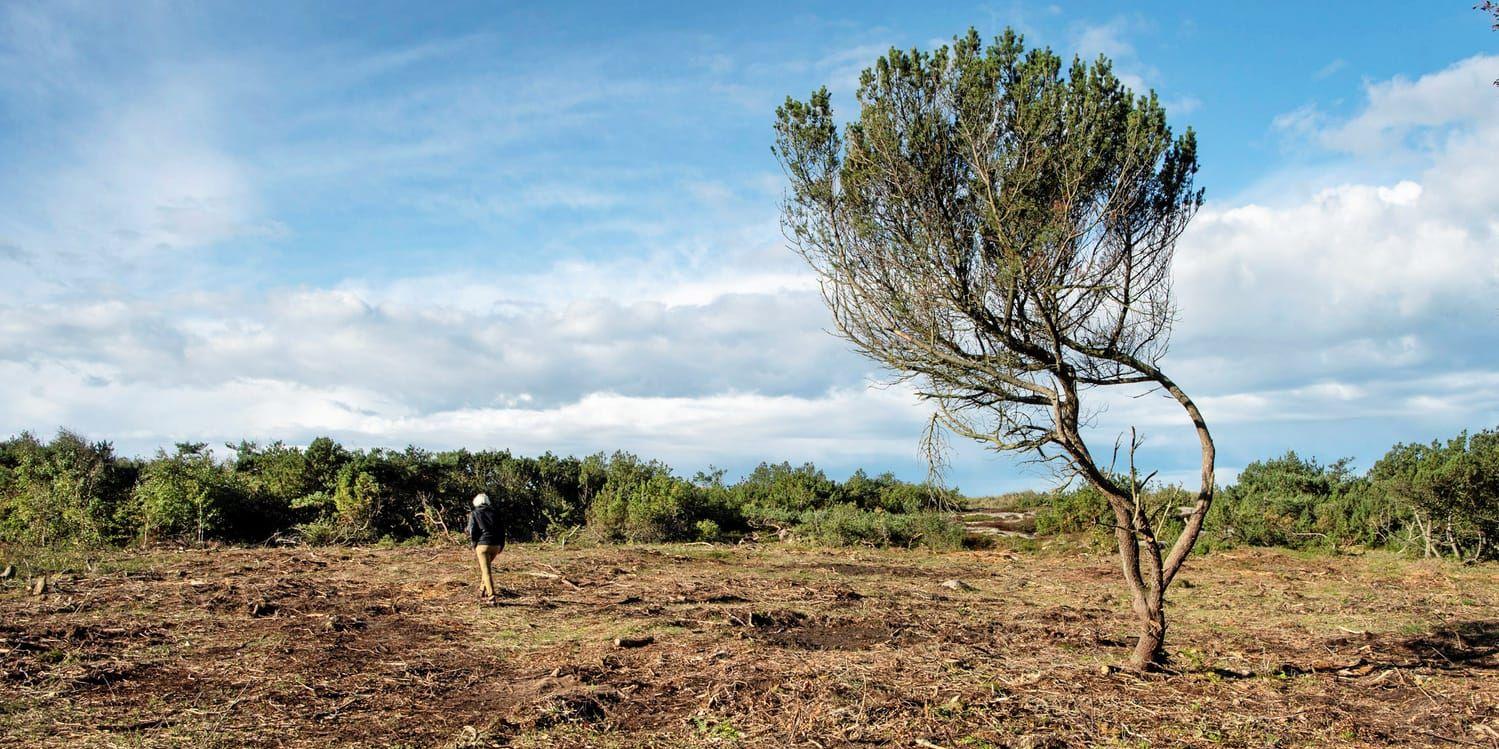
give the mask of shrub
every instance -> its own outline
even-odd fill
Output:
[[[1413,537],[1425,556],[1446,555],[1464,559],[1499,558],[1499,431],[1487,430],[1471,436],[1465,433],[1444,443],[1434,442],[1429,445],[1397,445],[1370,470],[1370,479],[1374,486],[1406,506]]]
[[[715,541],[721,538],[722,532],[717,522],[712,520],[700,520],[694,526],[696,536],[698,540],[705,541]]]
[[[333,502],[338,521],[346,528],[364,535],[374,535],[377,518],[381,508],[381,497],[383,489],[378,480],[371,473],[350,465],[340,472]]]
[[[1086,485],[1060,488],[1044,495],[1029,493],[1012,495],[1015,507],[1035,507],[1036,532],[1042,535],[1088,533],[1101,542],[1105,536],[1112,538],[1116,522],[1114,513],[1103,494],[1092,486]],[[1162,545],[1169,546],[1184,527],[1178,511],[1194,503],[1197,496],[1177,485],[1157,486],[1146,484],[1138,488],[1145,514],[1149,517]],[[1115,479],[1121,486],[1130,487],[1129,476],[1120,476]]]
[[[827,545],[837,546],[906,547],[920,546],[937,549],[956,549],[962,547],[964,529],[961,523],[948,515],[932,512],[901,514],[886,513],[880,510],[863,510],[851,503],[842,503],[823,510],[809,510],[802,515],[797,531],[799,535]]]
[[[762,463],[733,488],[737,505],[754,509],[755,514],[762,514],[767,511],[784,510],[796,512],[827,507],[835,498],[839,487],[810,462],[794,469],[788,462],[777,464]]]
[[[314,546],[331,545],[346,545],[354,543],[361,539],[347,526],[331,518],[325,518],[296,525],[294,531],[297,540],[301,543]]]
[[[892,541],[903,546],[919,546],[936,550],[957,550],[963,548],[966,530],[963,524],[951,516],[940,512],[924,511],[899,515],[887,515],[887,522],[892,524]]]
[[[915,513],[927,510],[950,510],[959,507],[961,497],[955,490],[926,483],[916,483],[901,481],[891,473],[887,472],[872,478],[859,469],[835,491],[833,496],[842,502],[853,504],[861,509],[870,510],[877,509],[892,513]]]
[[[159,453],[144,469],[134,495],[142,518],[142,538],[147,541],[167,539],[205,541],[210,539],[248,541],[262,540],[277,532],[284,519],[279,507],[253,494],[235,474],[215,461],[211,452],[201,443],[181,443],[174,454]]]
[[[133,534],[135,523],[131,495],[140,470],[135,462],[117,458],[109,442],[91,442],[72,432],[62,430],[47,444],[28,433],[0,444],[0,539],[40,546],[81,543],[90,545],[123,541]]]
[[[1105,530],[1113,526],[1113,514],[1104,495],[1090,484],[1075,488],[1057,490],[1050,495],[1049,501],[1040,506],[1036,514],[1036,531],[1040,534],[1053,534]]]
[[[1352,527],[1354,522],[1368,523],[1371,497],[1362,492],[1349,467],[1351,461],[1346,458],[1325,466],[1312,459],[1302,459],[1294,452],[1288,452],[1278,458],[1250,463],[1240,474],[1236,483],[1220,491],[1207,519],[1207,531],[1212,545],[1244,544],[1298,548],[1335,548],[1340,543],[1369,542],[1376,532],[1376,526],[1367,524],[1359,528]]]
[[[700,504],[699,488],[689,482],[673,476],[668,466],[657,461],[644,462],[632,455],[618,453],[609,461],[604,484],[590,507],[587,524],[603,541],[658,542],[690,538],[696,510]]]

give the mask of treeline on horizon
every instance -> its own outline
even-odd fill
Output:
[[[965,529],[952,512],[968,502],[954,489],[858,471],[844,481],[833,480],[813,465],[762,464],[738,482],[726,483],[723,470],[680,477],[666,464],[621,452],[612,455],[523,457],[504,451],[351,450],[323,437],[305,447],[240,442],[221,459],[203,443],[182,443],[147,460],[116,455],[110,442],[91,441],[64,429],[48,442],[26,433],[0,442],[0,541],[33,546],[150,544],[163,542],[304,543],[406,542],[461,530],[472,495],[486,491],[499,503],[511,540],[587,537],[602,542],[719,541],[786,535],[832,545],[963,547]],[[1292,453],[1249,464],[1231,485],[1221,487],[1208,519],[1202,550],[1244,545],[1333,550],[1350,546],[1390,548],[1413,554],[1474,560],[1499,558],[1499,431],[1489,430],[1425,444],[1398,444],[1361,475],[1344,459],[1325,465]],[[1114,522],[1103,496],[1087,486],[1011,495],[1010,503],[1035,507],[1041,533],[1108,532]],[[1168,517],[1195,498],[1185,488],[1144,487],[1146,510]]]
[[[1235,483],[1219,488],[1197,547],[1202,551],[1242,545],[1333,551],[1349,547],[1387,548],[1424,557],[1446,557],[1469,561],[1499,558],[1499,430],[1486,430],[1428,443],[1404,443],[1394,446],[1362,475],[1353,471],[1351,458],[1324,464],[1289,451],[1279,457],[1250,463],[1237,475]],[[1115,521],[1104,497],[1090,486],[1048,493],[1022,493],[1014,498],[1017,504],[1037,507],[1037,531],[1047,533],[1111,530]],[[1143,490],[1145,511],[1167,517],[1196,500],[1195,493],[1174,485]],[[1168,523],[1166,530],[1174,536],[1181,526]]]
[[[484,491],[497,503],[512,541],[587,536],[602,542],[712,541],[737,539],[751,533],[787,534],[838,545],[962,547],[964,527],[949,513],[961,500],[956,490],[857,471],[845,481],[835,481],[813,465],[762,464],[738,482],[726,484],[722,469],[681,478],[664,463],[621,452],[578,457],[523,457],[504,451],[351,450],[324,436],[304,447],[240,442],[221,459],[205,443],[182,443],[147,460],[118,456],[110,444],[63,430],[48,442],[26,433],[0,443],[0,541],[39,546],[75,544],[110,545],[219,541],[237,543],[293,542],[324,543],[406,542],[462,530],[473,495]]]

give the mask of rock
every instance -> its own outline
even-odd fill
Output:
[[[617,638],[612,642],[616,648],[637,648],[649,645],[654,642],[654,637],[648,636],[640,637],[623,637]]]
[[[956,591],[971,591],[976,589],[963,581],[956,579],[951,579],[941,583],[941,587]]]
[[[46,576],[39,576],[34,582],[31,589],[31,595],[41,595],[47,592],[48,588],[48,581]]]
[[[15,569],[14,565],[6,565],[3,570],[0,570],[0,579],[11,579],[15,574]]]

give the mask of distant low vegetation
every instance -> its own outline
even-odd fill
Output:
[[[601,542],[734,541],[753,533],[764,540],[790,536],[821,544],[960,549],[965,531],[950,511],[970,502],[953,490],[860,471],[839,482],[812,465],[764,464],[733,484],[719,471],[681,478],[666,464],[622,453],[584,457],[522,457],[503,451],[350,450],[325,437],[302,447],[241,442],[218,456],[202,443],[185,443],[145,460],[115,455],[111,446],[63,430],[48,442],[26,433],[0,443],[0,542],[39,546],[222,542],[355,543],[412,541],[461,529],[470,497],[483,490],[502,501],[513,540],[589,539]],[[1204,530],[1203,549],[1248,545],[1331,551],[1352,547],[1384,547],[1415,555],[1473,559],[1499,559],[1499,431],[1485,431],[1429,444],[1399,444],[1361,475],[1344,459],[1326,465],[1291,453],[1252,463],[1221,491]],[[1036,530],[1041,535],[1096,532],[1108,537],[1114,515],[1095,488],[1084,487],[1009,495],[1008,505],[1036,510]],[[1167,538],[1179,530],[1178,508],[1190,505],[1196,493],[1176,486],[1147,487],[1148,506],[1163,518]]]
[[[30,545],[112,545],[183,541],[347,543],[412,540],[461,529],[471,496],[483,491],[499,499],[513,540],[589,537],[604,542],[714,541],[739,539],[751,533],[778,537],[792,535],[832,545],[961,547],[964,527],[947,512],[960,503],[956,491],[857,472],[844,481],[835,481],[813,465],[763,464],[737,483],[726,483],[722,471],[681,478],[665,464],[622,453],[574,458],[546,454],[532,459],[501,451],[350,450],[325,437],[305,447],[241,442],[220,459],[205,443],[182,443],[147,460],[117,456],[110,445],[63,431],[47,442],[27,433],[0,443],[0,541]]]
[[[1499,559],[1499,431],[1490,430],[1427,444],[1397,444],[1362,476],[1354,471],[1348,458],[1326,464],[1291,453],[1249,464],[1232,484],[1222,489],[1209,514],[1201,544],[1206,549],[1246,545],[1334,551],[1348,547],[1385,547],[1425,557],[1442,556],[1466,560]],[[1037,508],[1037,530],[1042,534],[1112,529],[1113,514],[1104,499],[1091,485],[1046,494],[1029,492],[1012,496],[1012,504]],[[1148,505],[1159,515],[1174,521],[1177,508],[1189,505],[1196,494],[1177,486],[1147,487]],[[1167,534],[1174,534],[1181,524],[1168,522]]]

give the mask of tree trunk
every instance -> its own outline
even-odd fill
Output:
[[[1159,601],[1153,601],[1153,606],[1138,618],[1140,629],[1136,645],[1131,658],[1131,666],[1143,671],[1155,671],[1166,664],[1166,653],[1164,648],[1167,626],[1163,607]]]
[[[1121,495],[1115,495],[1110,498],[1116,519],[1115,530],[1123,573],[1131,593],[1131,604],[1139,627],[1137,644],[1131,658],[1131,666],[1142,671],[1156,670],[1165,664],[1166,656],[1164,645],[1167,627],[1164,612],[1164,582],[1161,576],[1158,548],[1149,545],[1154,541],[1152,536],[1135,528],[1134,521]],[[1147,546],[1143,561],[1141,551],[1142,543]]]

